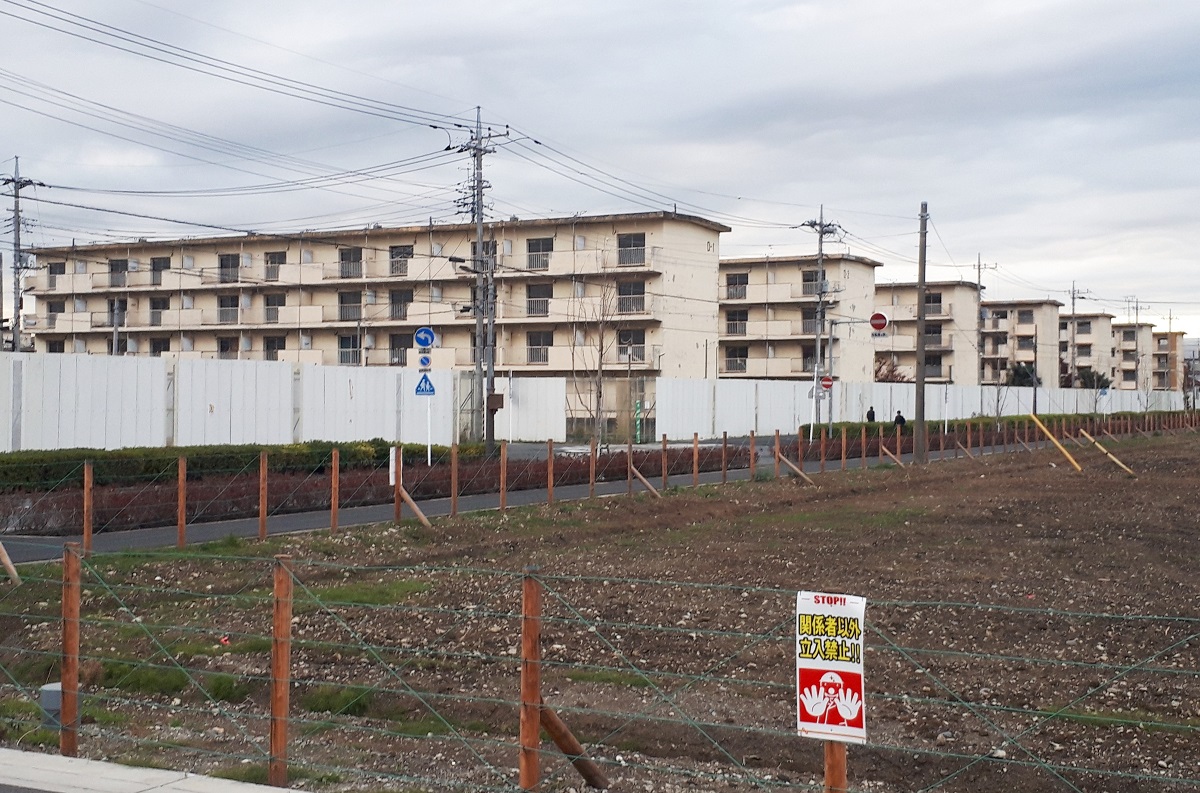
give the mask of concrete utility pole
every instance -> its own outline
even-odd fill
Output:
[[[19,157],[14,157],[14,176],[3,178],[2,183],[13,187],[13,317],[11,325],[12,337],[12,352],[18,352],[20,343],[20,311],[24,301],[20,284],[22,271],[26,269],[25,258],[21,250],[20,189],[31,186],[46,186],[42,183],[21,178],[19,172]],[[0,318],[3,317],[2,299],[4,278],[0,277]]]
[[[914,447],[914,464],[927,464],[927,435],[925,421],[925,357],[926,343],[925,334],[926,312],[926,243],[928,214],[927,209],[927,202],[921,202],[920,213],[917,288],[917,318],[915,348],[916,363],[915,374]]]
[[[1077,290],[1075,281],[1072,281],[1070,296],[1071,296],[1071,318],[1069,330],[1069,362],[1068,370],[1069,382],[1067,387],[1074,388],[1078,379],[1076,332],[1077,334],[1076,304],[1077,299],[1082,299],[1089,290]]]
[[[813,402],[812,417],[809,440],[813,439],[814,427],[821,422],[819,404],[822,393],[820,378],[824,368],[822,343],[825,321],[825,296],[828,289],[828,284],[824,270],[823,241],[826,236],[831,236],[842,230],[838,224],[825,222],[823,216],[823,205],[821,205],[819,219],[805,222],[800,226],[816,231],[818,235],[818,272],[816,289],[817,295],[816,343],[814,352],[812,384]],[[832,359],[832,333],[831,332],[829,346]],[[832,399],[829,412],[832,414]]]

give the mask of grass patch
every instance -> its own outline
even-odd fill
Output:
[[[12,699],[0,701],[0,719],[22,720],[30,717],[41,718],[41,709],[38,704],[22,699]]]
[[[321,713],[331,713],[337,715],[362,716],[366,715],[371,706],[373,698],[370,688],[358,686],[350,686],[322,685],[308,691],[300,697],[299,703],[302,708],[310,712]]]
[[[243,763],[237,765],[215,770],[211,775],[215,777],[252,784],[266,785],[268,780],[268,765],[258,763]],[[288,771],[288,779],[290,783],[301,780],[309,780],[321,785],[337,784],[343,781],[342,776],[333,772],[317,773],[289,764]]]
[[[612,685],[618,685],[630,687],[648,687],[652,684],[644,677],[634,673],[617,670],[599,669],[601,670],[571,670],[566,677],[573,682],[589,682]]]
[[[40,685],[45,683],[57,681],[60,677],[60,664],[58,654],[48,654],[25,659],[9,667],[9,672],[16,680],[25,685]]]
[[[175,694],[185,689],[189,682],[187,674],[179,669],[150,666],[118,661],[106,661],[103,665],[103,674],[100,685],[126,691],[150,694]]]
[[[1066,710],[1061,712],[1055,711],[1035,711],[1035,715],[1042,719],[1052,717],[1092,727],[1124,727],[1137,726],[1149,731],[1179,732],[1192,733],[1200,726],[1200,719],[1188,719],[1173,721],[1162,721],[1160,715],[1145,711],[1124,711],[1120,712],[1110,711],[1090,711]]]
[[[251,684],[229,674],[214,674],[208,676],[205,681],[205,687],[212,698],[221,701],[235,703],[244,701],[248,696],[251,690]]]
[[[58,732],[39,728],[20,738],[16,745],[18,747],[25,746],[57,747],[60,743],[60,737]]]
[[[370,583],[366,582],[347,583],[339,586],[323,587],[312,587],[310,591],[313,597],[327,605],[391,605],[404,600],[412,595],[427,592],[430,586],[427,582],[404,579],[395,581]],[[297,606],[310,605],[297,603]]]
[[[141,755],[112,758],[114,762],[123,765],[132,767],[165,770],[173,770],[169,765],[157,759]]]

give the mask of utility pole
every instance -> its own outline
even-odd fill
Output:
[[[1069,331],[1069,364],[1068,368],[1069,382],[1067,387],[1074,388],[1078,379],[1076,334],[1077,330],[1076,303],[1077,299],[1082,299],[1090,290],[1077,290],[1075,281],[1072,281],[1070,296],[1071,296],[1071,317]]]
[[[818,272],[816,289],[818,297],[816,327],[816,342],[813,361],[812,389],[813,397],[812,417],[809,440],[813,440],[814,426],[820,423],[820,411],[819,402],[822,395],[820,384],[820,378],[824,368],[822,342],[825,320],[825,297],[828,285],[824,268],[823,241],[826,236],[831,236],[842,230],[838,223],[825,223],[823,215],[823,205],[821,205],[819,219],[807,221],[799,226],[816,231],[818,236],[818,254],[817,258]],[[832,358],[832,332],[829,345]],[[829,413],[832,414],[832,399]]]
[[[14,176],[4,178],[1,183],[12,186],[13,196],[13,316],[11,325],[12,337],[12,352],[19,352],[20,338],[20,311],[24,302],[20,283],[22,271],[26,269],[26,259],[21,249],[20,189],[31,186],[45,186],[43,183],[28,179],[21,179],[19,171],[19,157],[14,157]],[[0,317],[3,317],[2,298],[3,289],[2,282],[4,278],[0,277]]]
[[[920,213],[917,289],[917,320],[915,346],[916,363],[915,374],[914,447],[914,464],[927,464],[925,412],[925,357],[926,343],[925,334],[926,312],[926,243],[928,214],[927,209],[927,202],[921,202]]]

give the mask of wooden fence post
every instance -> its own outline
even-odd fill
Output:
[[[596,438],[593,436],[590,441],[589,454],[589,498],[594,498],[595,494],[597,455],[597,445]]]
[[[860,439],[860,468],[866,469],[867,465],[867,454],[868,442],[867,427],[864,423],[861,428]]]
[[[945,443],[946,439],[945,424],[939,432],[939,460],[945,460]]]
[[[627,495],[633,496],[633,461],[632,459],[633,447],[632,433],[627,441]]]
[[[458,508],[458,482],[459,476],[458,453],[458,443],[453,443],[451,447],[451,509],[450,513],[452,517],[457,516]]]
[[[500,461],[499,508],[500,512],[505,512],[507,505],[507,493],[508,485],[507,480],[508,456],[507,441],[502,441],[500,448]]]
[[[969,421],[966,424],[966,442],[965,447],[969,455],[972,448],[972,427]]]
[[[699,447],[698,432],[694,432],[693,437],[692,471],[693,475],[693,487],[698,487],[699,483]]]
[[[895,429],[897,451],[896,449],[896,456],[898,459],[902,458],[903,450],[903,440],[902,429],[898,424]]]
[[[805,459],[805,454],[803,434],[803,427],[798,427],[797,436],[798,458],[797,462],[800,469],[803,470]]]
[[[757,454],[754,430],[749,433],[750,452],[749,465],[749,474],[752,481],[755,479],[756,469]]]
[[[552,439],[547,439],[547,504],[554,504],[554,447]]]
[[[84,462],[83,477],[83,549],[85,556],[90,556],[92,548],[92,539],[94,518],[93,511],[93,496],[94,482],[93,463],[89,460]]]
[[[528,791],[539,783],[539,751],[541,726],[540,653],[541,603],[542,598],[541,585],[535,575],[539,568],[529,565],[524,571],[522,605],[522,649],[521,678],[519,779],[520,787]]]
[[[59,738],[60,752],[63,756],[72,757],[77,755],[78,744],[79,640],[81,580],[80,547],[74,543],[67,543],[64,548],[63,563],[63,583],[61,609],[62,617],[62,653],[61,668],[60,733]]]
[[[820,462],[819,471],[823,474],[826,469],[827,437],[826,429],[823,425],[821,428],[820,437],[819,464]]]
[[[847,469],[847,435],[845,426],[841,426],[841,470],[844,471]]]
[[[186,481],[187,475],[187,461],[185,456],[179,456],[177,466],[177,548],[183,549],[186,545],[186,528],[187,522],[186,511],[187,489]]]
[[[662,436],[661,456],[660,454],[661,465],[662,485],[664,491],[668,486],[668,471],[667,448],[667,436],[664,432]]]
[[[776,430],[774,434],[774,478],[778,479],[780,475],[780,460],[781,454],[780,431]]]
[[[727,484],[728,464],[728,432],[723,430],[722,443],[721,472],[721,478],[722,484]]]
[[[824,793],[844,793],[848,790],[847,775],[846,744],[839,741],[825,741],[824,751],[825,761]]]
[[[340,451],[337,447],[333,447],[331,457],[331,498],[330,517],[331,523],[330,530],[331,534],[336,534],[338,530],[338,513],[340,498]]]
[[[267,528],[268,478],[267,474],[268,460],[268,454],[265,450],[260,452],[259,469],[259,521],[258,532],[260,541],[265,541],[268,535]]]
[[[880,423],[879,430],[879,437],[878,460],[879,464],[882,464],[884,460],[884,452],[885,430],[884,425]]]
[[[290,711],[290,656],[293,586],[291,560],[288,555],[276,555],[274,562],[273,575],[274,604],[271,666],[268,781],[269,785],[283,787],[288,786],[288,731]]]
[[[403,487],[403,446],[396,446],[394,452],[396,457],[395,476],[393,490],[394,522],[398,524],[402,521],[402,507],[403,501],[401,495],[401,490]]]

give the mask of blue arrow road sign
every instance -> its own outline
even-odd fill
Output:
[[[436,336],[433,330],[429,327],[421,327],[416,330],[414,334],[414,341],[417,347],[426,348],[433,347],[436,340]]]
[[[422,396],[435,396],[435,389],[428,375],[423,375],[416,387],[415,391],[415,395]]]

